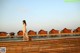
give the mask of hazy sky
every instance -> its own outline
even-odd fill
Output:
[[[66,28],[73,29],[74,29],[80,26],[80,2],[64,2],[64,0],[0,0],[0,31],[5,31],[9,33],[10,32],[16,32],[20,30],[22,30],[22,20],[26,20],[28,27],[27,25],[27,30],[31,30],[38,31],[41,29],[43,29],[49,31],[54,28],[54,29],[61,30],[66,27]]]

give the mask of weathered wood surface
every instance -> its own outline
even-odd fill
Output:
[[[59,39],[51,40],[47,40],[33,41],[23,41],[13,42],[15,41],[7,42],[0,42],[0,47],[6,47],[6,53],[80,53],[80,38],[67,38],[65,39]]]

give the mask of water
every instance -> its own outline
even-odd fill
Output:
[[[61,36],[59,35],[53,36],[49,35],[45,36],[38,36],[40,35],[36,36],[30,36],[32,40],[45,40],[52,39],[56,39],[69,38],[79,38],[80,37],[80,33],[79,35],[65,35]],[[4,37],[6,38],[0,38],[0,41],[23,41],[23,37],[12,37],[14,38],[8,37]]]

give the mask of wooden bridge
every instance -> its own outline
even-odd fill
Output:
[[[6,53],[80,53],[80,38],[66,38],[62,39],[56,39],[52,40],[54,39],[49,40],[45,40],[31,41],[8,41],[0,42],[0,47],[6,47]]]

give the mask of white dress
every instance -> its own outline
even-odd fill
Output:
[[[26,30],[26,26],[27,25],[23,24],[23,40],[27,40],[28,41],[29,40]]]

